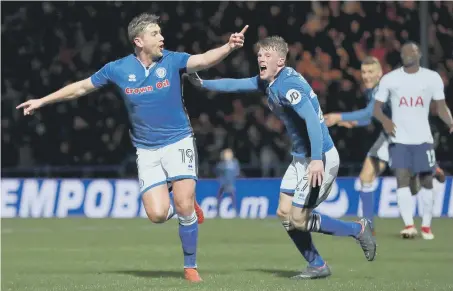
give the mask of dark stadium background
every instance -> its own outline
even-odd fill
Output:
[[[136,177],[135,153],[129,139],[127,115],[119,94],[111,86],[74,101],[47,106],[31,117],[24,117],[14,107],[26,99],[42,97],[69,83],[89,76],[110,61],[130,53],[133,49],[127,39],[127,23],[137,14],[144,11],[153,12],[161,16],[166,48],[196,54],[218,46],[226,41],[231,33],[238,31],[246,24],[250,25],[244,48],[237,51],[216,67],[200,73],[203,78],[233,77],[238,78],[251,76],[257,73],[254,45],[260,38],[276,34],[283,36],[290,45],[288,65],[297,69],[310,83],[318,95],[324,113],[355,110],[365,106],[360,87],[360,61],[366,54],[377,56],[386,72],[399,65],[399,49],[406,40],[418,41],[429,51],[424,60],[428,67],[439,72],[443,79],[449,108],[453,108],[453,2],[363,2],[286,2],[71,2],[2,2],[2,99],[2,177],[40,176],[45,177]],[[264,96],[257,94],[217,94],[197,90],[185,81],[184,86],[185,101],[195,133],[199,152],[201,177],[213,177],[213,169],[223,148],[231,147],[242,165],[243,175],[249,177],[282,176],[290,160],[288,139],[284,134],[283,125],[268,110]],[[364,157],[381,129],[375,124],[365,128],[349,129],[333,127],[330,131],[341,156],[341,175],[357,175]],[[442,122],[436,117],[432,117],[438,147],[436,153],[441,166],[453,173],[453,141]],[[428,5],[428,17],[421,19],[419,5]],[[419,29],[426,22],[426,30]]]

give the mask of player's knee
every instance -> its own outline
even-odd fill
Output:
[[[411,174],[409,170],[405,169],[396,169],[395,174],[396,174],[397,184],[397,188],[400,188],[409,187],[411,178]]]
[[[373,168],[369,169],[370,168],[363,168],[359,176],[359,178],[362,184],[372,184],[374,181],[376,176]]]
[[[278,206],[280,207],[277,210],[277,215],[281,221],[289,221],[290,216],[290,212],[289,209],[286,209],[283,207]]]
[[[293,227],[301,231],[309,231],[308,225],[309,221],[309,215],[306,214],[305,211],[300,212],[300,210],[298,211],[301,213],[295,213],[295,211],[292,212],[290,216],[290,222]]]
[[[433,175],[430,173],[422,174],[420,174],[420,183],[421,187],[425,188],[426,189],[432,189],[433,187]]]
[[[161,210],[157,210],[146,212],[148,217],[151,222],[156,223],[164,223],[167,219],[167,213],[163,209]]]

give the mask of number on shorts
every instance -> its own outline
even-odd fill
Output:
[[[186,156],[189,160],[188,164],[192,163],[192,162],[194,158],[194,154],[192,149],[179,149],[180,153],[181,151],[181,157],[183,165],[185,162],[186,164]]]
[[[436,164],[435,152],[432,148],[431,150],[427,150],[426,153],[428,158],[429,166],[432,167]]]

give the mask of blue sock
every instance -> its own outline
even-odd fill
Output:
[[[189,216],[178,216],[179,222],[179,235],[181,240],[184,257],[184,268],[197,268],[196,260],[196,256],[198,237],[198,221],[195,212]]]
[[[174,203],[173,193],[171,192],[169,193],[170,199],[170,205],[167,215],[167,220],[171,219],[176,213]]]
[[[317,232],[330,235],[339,236],[349,236],[356,237],[360,234],[362,227],[361,223],[344,221],[337,219],[335,219],[325,215],[317,213],[313,213],[310,215],[309,226],[309,230],[313,232]]]
[[[296,229],[292,229],[288,230],[290,227],[288,222],[281,222],[287,231],[288,234],[294,243],[301,254],[306,260],[310,266],[317,267],[322,267],[325,263],[315,247],[312,241],[312,237],[310,232],[304,232]]]
[[[371,223],[372,227],[374,228],[374,191],[370,192],[365,192],[364,189],[360,192],[360,197],[362,201],[362,207],[363,217],[367,219],[372,222]]]

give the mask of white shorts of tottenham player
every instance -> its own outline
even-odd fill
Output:
[[[293,157],[293,160],[289,166],[283,177],[281,185],[281,192],[289,195],[293,194],[293,206],[305,208],[315,208],[328,197],[339,170],[340,160],[337,149],[334,147],[324,154],[324,165],[325,169],[324,174],[324,178],[319,191],[313,191],[311,187],[308,184],[308,166],[311,161],[311,158],[301,158]]]
[[[149,149],[137,148],[137,159],[138,175],[140,183],[140,193],[143,193],[156,186],[169,182],[182,179],[192,179],[197,180],[198,164],[195,144],[195,140],[191,135],[181,140],[172,144],[156,149]]]
[[[387,163],[389,162],[389,138],[386,134],[382,132],[371,148],[368,153],[368,156],[379,159],[380,160]]]

